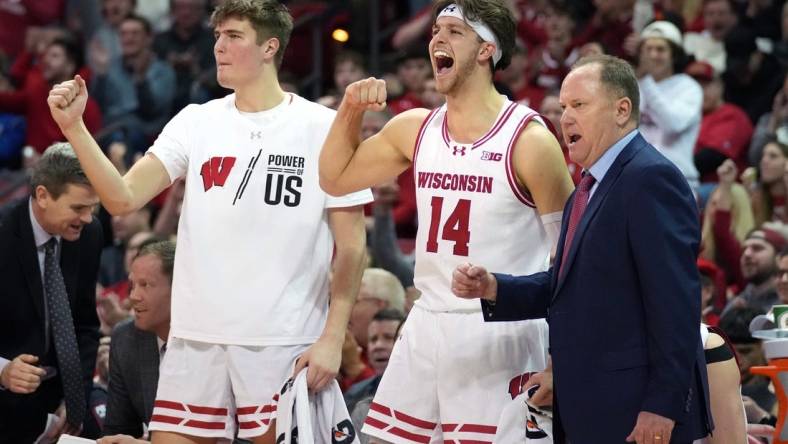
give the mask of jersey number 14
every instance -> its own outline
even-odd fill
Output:
[[[446,221],[441,232],[441,239],[454,242],[453,254],[459,256],[468,256],[468,245],[470,240],[469,221],[470,215],[471,201],[466,199],[460,199],[452,212]],[[431,202],[431,207],[432,213],[428,240],[426,246],[427,251],[433,253],[437,253],[439,244],[437,239],[440,225],[443,203],[443,197],[433,196]]]

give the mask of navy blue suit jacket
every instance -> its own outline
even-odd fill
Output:
[[[550,326],[550,344],[554,373],[554,392],[561,426],[572,444],[597,443],[622,443],[635,426],[638,412],[647,411],[676,420],[671,442],[687,442],[707,435],[712,426],[708,402],[705,361],[700,336],[700,285],[696,263],[700,234],[698,213],[691,190],[678,169],[638,134],[622,151],[592,195],[567,256],[564,273],[559,280],[558,274],[573,197],[566,204],[554,267],[545,272],[519,277],[497,274],[498,290],[496,305],[482,303],[487,321],[507,321],[546,317]]]

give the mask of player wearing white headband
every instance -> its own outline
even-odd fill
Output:
[[[372,78],[348,86],[320,157],[321,184],[329,194],[342,194],[391,180],[413,163],[419,219],[416,249],[415,284],[422,292],[403,327],[362,431],[392,443],[462,442],[492,442],[503,407],[517,395],[528,374],[542,370],[546,366],[548,332],[544,320],[485,324],[479,303],[454,297],[450,285],[453,268],[463,262],[484,263],[491,262],[513,274],[545,270],[559,231],[562,209],[573,187],[558,143],[536,112],[499,94],[493,86],[493,72],[508,66],[514,46],[515,23],[504,0],[440,0],[435,2],[433,34],[429,49],[437,90],[447,96],[447,104],[435,110],[413,109],[396,116],[377,135],[360,142],[360,126],[365,110],[382,110],[386,101],[385,81]]]

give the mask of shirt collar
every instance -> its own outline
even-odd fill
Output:
[[[32,197],[29,200],[29,215],[31,222],[35,243],[36,247],[40,248],[50,240],[53,236],[47,232],[40,224],[36,218],[32,206]],[[54,236],[59,244],[60,236]]]
[[[587,170],[594,178],[597,183],[600,183],[618,156],[638,133],[638,129],[634,129],[616,142]]]

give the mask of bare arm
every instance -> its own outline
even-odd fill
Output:
[[[548,129],[536,122],[531,122],[519,137],[514,154],[514,164],[518,179],[531,195],[537,207],[539,214],[543,215],[562,211],[570,194],[573,190],[574,186],[561,150],[559,143]]]
[[[429,111],[425,109],[410,110],[396,116],[377,134],[361,142],[360,131],[363,114],[367,109],[380,110],[384,108],[386,99],[385,82],[372,78],[356,82],[348,86],[325,142],[320,157],[320,183],[324,190],[331,195],[343,195],[366,188],[393,179],[406,169],[410,163],[418,130]]]
[[[516,145],[513,158],[519,186],[529,192],[540,216],[553,215],[541,218],[551,244],[551,256],[555,252],[561,225],[561,214],[568,198],[572,192],[574,188],[560,145],[551,132],[538,122],[531,122],[520,136]]]
[[[87,176],[107,210],[114,215],[127,214],[140,208],[170,184],[169,176],[161,161],[152,155],[146,155],[135,164],[125,176],[121,176],[113,164],[104,154],[86,127],[82,118],[88,96],[86,84],[78,74],[74,80],[67,81],[54,86],[49,95],[48,102],[52,116],[69,142],[73,147]]]
[[[335,242],[336,253],[333,262],[333,277],[331,285],[331,304],[326,325],[322,336],[336,338],[341,345],[343,341],[351,310],[359,290],[366,252],[366,239],[365,224],[362,205],[345,208],[329,209],[329,223]]]
[[[341,362],[341,352],[350,315],[359,289],[364,262],[366,243],[365,225],[362,206],[329,209],[328,220],[335,242],[336,250],[333,265],[333,277],[331,285],[331,300],[326,324],[320,338],[302,356],[295,368],[294,375],[298,373],[304,366],[308,366],[307,385],[312,390],[320,390],[329,384],[337,375]]]
[[[734,357],[725,361],[717,362],[707,365],[710,400],[712,415],[716,426],[713,435],[707,439],[710,444],[734,444],[746,442],[746,421],[740,389],[740,372]],[[715,334],[711,334],[707,341],[706,348],[714,348],[724,344],[723,338]]]

